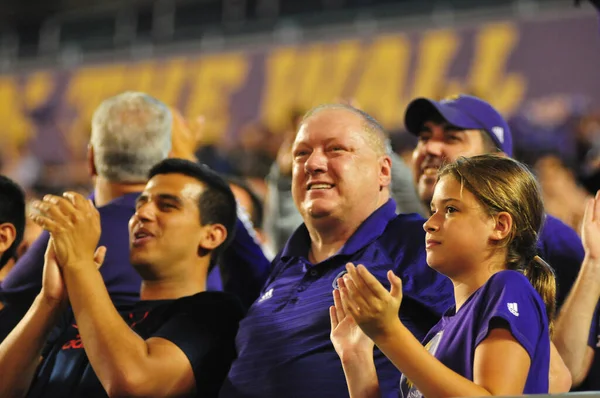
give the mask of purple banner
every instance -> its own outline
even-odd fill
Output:
[[[490,23],[458,29],[425,30],[410,32],[393,32],[366,38],[355,38],[265,49],[205,55],[193,54],[165,59],[81,66],[67,71],[44,70],[0,76],[0,111],[3,123],[0,138],[18,143],[34,136],[34,152],[47,162],[62,162],[76,154],[83,154],[89,136],[90,118],[96,106],[105,98],[126,90],[142,90],[181,110],[187,118],[206,116],[206,141],[228,144],[235,141],[242,125],[260,119],[277,132],[288,127],[290,111],[342,99],[352,99],[390,129],[402,126],[404,108],[411,99],[418,96],[438,97],[461,92],[470,92],[486,98],[507,115],[514,113],[526,100],[558,94],[583,96],[600,105],[600,39],[596,15],[580,15],[566,18]]]

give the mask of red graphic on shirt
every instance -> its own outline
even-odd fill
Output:
[[[129,327],[133,329],[138,323],[140,323],[146,319],[149,314],[149,311],[146,311],[140,320],[132,322]],[[129,315],[129,319],[133,319],[133,313],[130,313]]]
[[[83,348],[83,343],[80,334],[78,333],[75,338],[67,342],[62,346],[62,350],[75,349],[79,349]],[[132,321],[130,325],[129,325],[132,329],[138,324],[145,320],[149,316],[149,311],[146,311],[143,315],[139,320]],[[129,313],[128,318],[131,321],[134,317],[134,313]],[[76,324],[72,324],[72,327],[78,330],[78,326]]]
[[[80,334],[77,334],[75,339],[69,341],[65,343],[62,347],[63,350],[72,349],[78,349],[83,348],[83,342],[82,342]],[[77,325],[73,324],[72,326],[76,329],[78,329]]]

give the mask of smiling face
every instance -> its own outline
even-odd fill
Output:
[[[454,176],[446,175],[441,178],[435,187],[431,208],[432,216],[425,222],[427,263],[439,272],[451,277],[467,270],[474,270],[487,259],[494,250],[493,242],[505,236],[498,233],[496,226],[496,220],[487,213],[485,208],[470,191],[463,187]]]
[[[412,159],[412,169],[417,192],[422,202],[428,207],[432,199],[435,185],[437,180],[437,170],[446,162],[453,162],[460,156],[469,157],[485,153],[485,145],[480,130],[464,130],[451,126],[447,122],[427,121],[423,126],[418,136],[418,142],[413,152]]]
[[[292,182],[292,192],[295,203],[306,223],[333,220],[344,220],[352,223],[361,222],[389,199],[388,187],[391,179],[391,159],[374,148],[366,133],[363,119],[358,115],[343,109],[326,109],[313,114],[301,125],[292,149],[293,159]]]
[[[194,178],[179,174],[160,174],[151,178],[136,203],[136,212],[129,221],[130,244],[130,261],[137,269],[151,268],[155,270],[165,270],[171,268],[177,268],[180,264],[191,261],[195,264],[198,260],[198,253],[206,236],[206,229],[211,226],[202,226],[200,222],[199,199],[205,188],[204,184]]]

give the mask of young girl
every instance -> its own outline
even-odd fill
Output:
[[[398,316],[402,295],[402,281],[391,272],[387,274],[392,287],[389,292],[361,265],[347,264],[348,274],[339,280],[339,290],[334,291],[334,306],[330,308],[332,327],[331,338],[342,361],[351,397],[378,397],[378,383],[372,359],[373,341],[403,374],[400,387],[402,397],[445,397],[549,393],[550,327],[554,312],[555,281],[552,269],[535,255],[537,236],[544,218],[544,211],[538,184],[526,167],[511,159],[492,155],[483,155],[470,158],[461,158],[440,170],[432,202],[432,215],[425,223],[427,264],[453,281],[456,306],[450,309],[424,339],[424,348],[404,326]]]

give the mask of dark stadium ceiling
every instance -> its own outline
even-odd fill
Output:
[[[59,13],[79,10],[83,10],[100,5],[104,7],[112,7],[116,8],[128,3],[152,3],[154,0],[0,0],[0,17],[3,21],[12,22],[31,22],[40,20]]]

